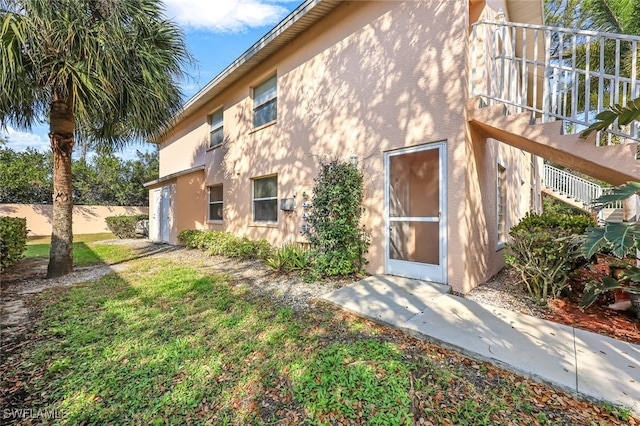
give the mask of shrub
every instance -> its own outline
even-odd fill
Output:
[[[179,233],[178,238],[179,242],[184,245],[188,248],[192,249],[197,248],[203,248],[199,246],[202,237],[201,237],[204,232],[200,230],[184,230]]]
[[[0,217],[0,268],[4,269],[13,265],[16,261],[22,257],[26,247],[27,233],[26,218],[4,217]]]
[[[588,216],[545,213],[541,215],[527,214],[518,225],[512,228],[509,234],[512,241],[507,246],[508,252],[505,256],[506,263],[517,271],[532,297],[539,303],[544,304],[548,297],[557,298],[565,288],[569,274],[585,261],[577,252],[581,242],[580,234],[588,227],[595,224],[594,219]]]
[[[304,246],[287,244],[280,248],[274,250],[266,260],[268,266],[279,271],[305,271],[310,267],[311,251]]]
[[[321,163],[320,173],[315,180],[315,185],[313,189],[309,218],[310,228],[309,239],[316,253],[313,263],[314,268],[321,276],[347,275],[360,272],[366,261],[365,257],[370,241],[368,234],[360,223],[360,219],[364,210],[362,205],[363,197],[363,176],[351,163],[335,160],[328,163]]]
[[[178,236],[179,241],[187,247],[205,250],[208,254],[249,259],[250,258],[266,259],[270,256],[272,249],[271,245],[264,239],[253,241],[245,237],[238,237],[228,232],[190,230],[186,230],[181,232]]]
[[[133,215],[131,216],[113,216],[105,218],[107,226],[111,232],[119,238],[135,238],[139,236],[136,233],[136,224],[142,220],[148,220],[148,215]]]

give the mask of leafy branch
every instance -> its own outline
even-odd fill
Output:
[[[596,121],[581,133],[581,138],[586,138],[593,132],[607,129],[614,124],[617,119],[618,128],[640,119],[640,98],[638,98],[629,101],[626,106],[616,105],[612,106],[610,110],[603,111],[596,115]]]

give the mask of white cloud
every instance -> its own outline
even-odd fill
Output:
[[[33,148],[39,151],[46,151],[50,146],[49,140],[46,136],[28,132],[19,131],[7,126],[6,130],[0,130],[0,135],[8,140],[8,147],[15,151],[21,151],[29,147]]]
[[[179,25],[189,28],[202,29],[217,32],[235,32],[268,25],[272,25],[280,21],[288,13],[287,9],[272,1],[256,0],[166,0],[167,16]]]

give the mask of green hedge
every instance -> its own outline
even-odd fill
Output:
[[[26,218],[0,217],[0,267],[4,269],[14,264],[17,260],[21,258],[26,248],[27,235]]]
[[[541,215],[533,214],[527,214],[517,226],[513,227],[509,233],[511,241],[507,246],[508,251],[505,255],[506,263],[517,271],[532,297],[539,303],[545,304],[548,297],[557,298],[565,288],[569,274],[587,260],[578,255],[578,249],[582,242],[581,235],[587,227],[595,226],[595,221],[591,216],[545,213]]]
[[[272,254],[272,246],[264,239],[257,241],[250,240],[245,237],[238,237],[228,232],[189,230],[181,231],[178,236],[179,242],[189,248],[196,248],[204,250],[209,254],[248,259],[253,258],[266,259]]]
[[[114,216],[105,218],[107,226],[111,232],[119,238],[137,238],[138,236],[135,231],[136,223],[141,220],[148,220],[148,215],[138,215],[126,216]]]

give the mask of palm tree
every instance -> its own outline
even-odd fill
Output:
[[[51,248],[47,277],[61,276],[72,271],[72,205],[71,157],[76,138],[119,149],[133,140],[144,140],[160,133],[178,112],[181,106],[182,94],[178,84],[183,75],[182,66],[191,60],[179,28],[164,18],[162,4],[155,0],[0,0],[0,125],[11,125],[26,130],[45,117],[49,123],[49,137],[54,160],[53,222]]]

